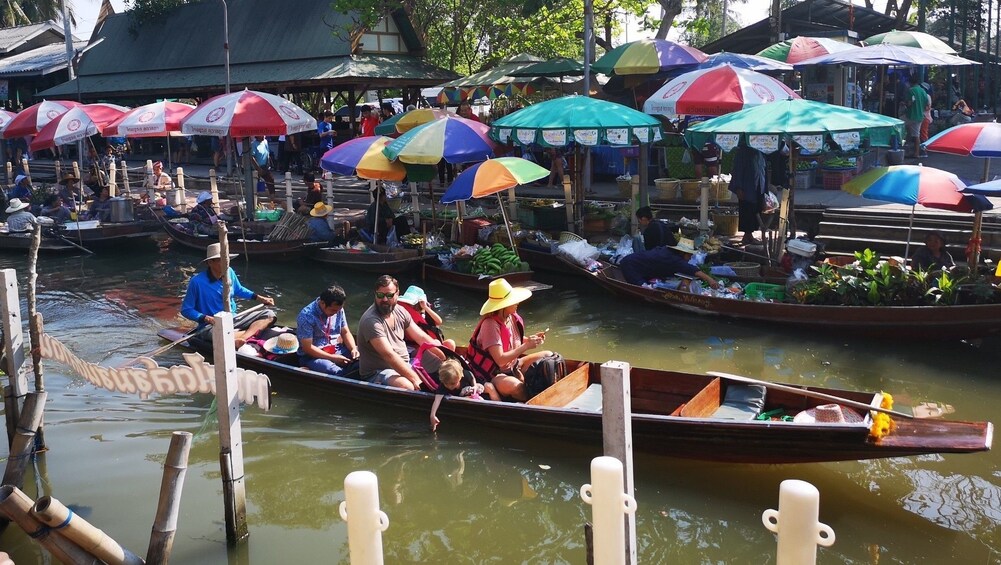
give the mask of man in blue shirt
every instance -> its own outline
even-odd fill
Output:
[[[324,153],[328,150],[334,148],[334,138],[336,137],[336,133],[333,129],[332,122],[334,116],[332,112],[328,110],[323,113],[323,119],[318,124],[317,129],[320,139],[320,144]]]
[[[310,237],[313,242],[331,242],[335,236],[328,223],[327,216],[333,211],[333,207],[327,205],[322,202],[316,202],[309,213],[311,217],[307,224],[311,233]]]
[[[220,244],[214,243],[207,247],[206,256],[207,269],[191,278],[181,306],[181,316],[198,323],[198,330],[215,323],[215,314],[224,311],[222,302],[223,272]],[[277,317],[271,309],[265,309],[234,323],[236,344],[239,349],[247,340],[272,324]],[[228,272],[231,285],[231,295],[227,311],[236,314],[236,302],[233,298],[252,299],[269,306],[275,305],[273,298],[255,293],[241,284],[234,270],[230,268]],[[238,256],[232,253],[231,258]]]
[[[346,321],[346,316],[343,306],[346,296],[342,288],[335,285],[324,290],[318,298],[302,309],[297,318],[296,334],[299,341],[300,366],[316,371],[332,375],[341,375],[358,357],[359,351]]]
[[[252,153],[252,163],[255,169],[258,173],[258,178],[265,182],[269,196],[274,198],[275,188],[275,180],[271,171],[270,160],[270,151],[267,137],[263,136],[255,136],[251,147]]]
[[[11,199],[16,198],[29,201],[31,200],[33,193],[32,188],[27,176],[22,174],[16,175],[14,186],[8,194],[8,198]]]

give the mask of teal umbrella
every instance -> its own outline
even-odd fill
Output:
[[[661,139],[661,123],[652,116],[620,104],[582,96],[568,96],[550,100],[532,105],[494,121],[490,129],[490,138],[503,143],[512,142],[518,145],[537,144],[546,147],[562,147],[574,142],[585,146],[608,145],[628,146],[636,142],[647,143]]]
[[[508,72],[507,75],[513,77],[549,77],[580,76],[584,75],[584,65],[582,60],[562,57],[557,58],[535,63],[514,71]]]
[[[396,136],[398,133],[396,129],[396,122],[406,114],[402,113],[397,113],[375,127],[375,135]]]

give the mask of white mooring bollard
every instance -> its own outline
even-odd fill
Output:
[[[601,456],[593,459],[591,465],[591,477],[592,483],[583,485],[580,490],[581,498],[587,503],[592,505],[592,515],[594,547],[594,565],[625,564],[627,555],[626,532],[623,521],[623,514],[635,514],[636,502],[633,497],[623,492],[623,464],[613,457]]]
[[[350,563],[354,565],[380,565],[384,564],[381,533],[387,529],[389,524],[388,516],[379,509],[378,485],[377,476],[370,471],[357,471],[347,474],[344,483],[346,500],[340,504],[339,511],[342,518],[348,522],[348,535]]]
[[[762,519],[764,526],[778,535],[777,565],[815,565],[817,553],[816,546],[830,547],[835,541],[835,532],[827,525],[819,522],[819,490],[808,482],[797,480],[784,480],[780,485],[779,510],[770,509],[763,512]]]

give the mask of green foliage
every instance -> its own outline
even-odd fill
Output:
[[[125,0],[126,8],[130,17],[130,30],[134,36],[144,24],[151,22],[162,21],[168,14],[179,6],[188,3],[188,0]]]
[[[43,22],[49,20],[58,22],[62,21],[63,11],[62,12],[63,0],[6,0],[0,4],[0,27],[12,27]],[[69,8],[70,21],[75,24],[74,12],[71,2]]]

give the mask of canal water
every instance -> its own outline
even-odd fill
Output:
[[[371,406],[277,382],[271,412],[247,406],[242,413],[250,539],[233,550],[226,545],[218,457],[218,438],[211,397],[200,395],[142,399],[98,389],[61,366],[46,362],[45,438],[50,449],[29,470],[24,489],[31,498],[52,494],[140,556],[145,554],[156,506],[162,466],[172,430],[190,431],[194,437],[173,553],[173,563],[348,563],[347,529],[338,512],[345,474],[358,470],[375,471],[389,526],[383,537],[387,563],[585,563],[584,526],[591,508],[580,499],[579,486],[589,482],[589,463],[601,447],[556,441],[444,421],[436,436],[427,431],[426,416]],[[779,483],[786,479],[805,479],[821,490],[820,518],[837,532],[834,546],[820,550],[819,563],[1001,563],[1001,454],[993,453],[802,465],[711,464],[637,454],[635,463],[638,553],[644,563],[774,563],[775,537],[762,526],[761,512],[777,506]],[[571,358],[624,360],[638,366],[693,371],[726,371],[770,380],[891,392],[900,406],[926,401],[952,405],[955,419],[998,419],[1001,388],[997,369],[999,340],[978,344],[885,342],[712,320],[632,303],[573,279],[553,278],[554,289],[538,293],[520,308],[530,330],[551,328],[547,345]],[[48,331],[88,360],[112,366],[159,347],[156,331],[172,325],[188,278],[199,269],[200,255],[161,243],[87,257],[42,256],[38,279],[39,305]],[[244,262],[240,257],[233,262],[245,286],[275,296],[283,323],[293,324],[298,310],[333,281],[348,291],[346,307],[352,328],[372,299],[372,276],[316,264]],[[446,321],[445,332],[463,342],[471,331],[484,296],[427,282],[424,287]],[[0,550],[10,552],[18,564],[50,563],[19,528],[11,525],[0,537]],[[27,283],[26,258],[9,254],[0,258],[0,268],[17,268],[22,296]],[[180,363],[177,348],[159,357],[162,365]],[[403,277],[402,286],[420,281]]]

